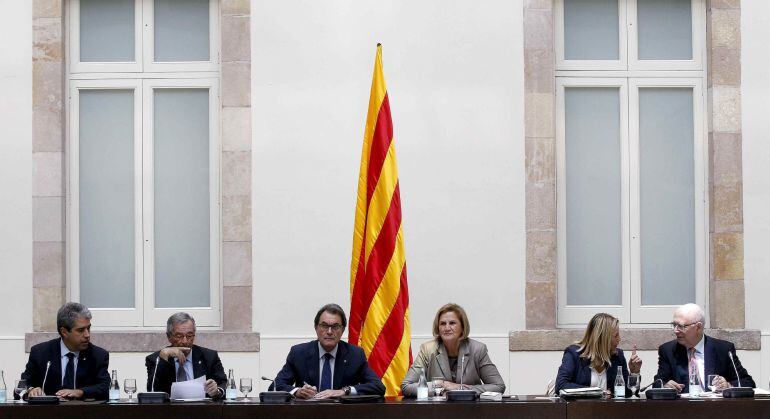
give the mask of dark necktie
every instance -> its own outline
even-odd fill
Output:
[[[67,389],[75,389],[74,377],[75,377],[74,353],[71,352],[66,354],[66,356],[68,359],[67,364],[65,368],[65,373],[64,378],[62,384],[62,388]]]
[[[330,362],[332,356],[329,352],[324,355],[324,360],[321,378],[320,387],[319,391],[327,390],[332,388],[332,374]]]
[[[177,360],[178,365],[179,365],[177,370],[176,377],[176,381],[179,382],[187,381],[188,377],[184,367],[184,364],[180,362]]]

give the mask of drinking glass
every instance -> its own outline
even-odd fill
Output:
[[[133,402],[132,396],[134,392],[136,392],[137,388],[136,387],[136,380],[131,378],[126,378],[124,381],[124,391],[128,394],[129,398],[129,402]]]
[[[19,398],[19,401],[23,403],[23,398],[26,393],[27,393],[28,389],[28,385],[26,379],[19,379],[15,381],[14,392]]]
[[[250,378],[241,378],[240,381],[240,391],[243,393],[245,398],[248,398],[248,394],[252,391],[252,379]]]
[[[636,394],[637,390],[639,389],[641,380],[641,374],[632,373],[628,375],[628,382],[627,387],[631,390],[632,394],[631,398],[639,398]]]
[[[716,386],[715,381],[718,376],[717,374],[712,374],[707,376],[707,385],[709,389],[713,392],[717,391],[716,390]]]
[[[444,378],[442,377],[434,377],[432,380],[434,392],[434,395],[438,397],[442,395],[444,388]]]

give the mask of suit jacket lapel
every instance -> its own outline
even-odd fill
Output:
[[[689,366],[688,351],[683,345],[677,344],[674,349],[674,357],[676,364],[675,368],[676,368],[674,378],[677,382],[685,385],[685,390],[689,392],[689,385],[688,387],[689,379]]]
[[[316,340],[311,344],[311,348],[307,352],[306,363],[306,367],[305,369],[307,376],[303,378],[306,383],[315,386],[317,389],[320,385],[319,378],[319,373],[318,369],[320,356],[319,347],[318,341]]]
[[[333,389],[341,389],[343,385],[341,385],[344,372],[347,365],[347,357],[348,353],[347,348],[341,340],[338,344],[338,347],[334,365],[333,380]]]
[[[439,343],[437,346],[436,360],[442,375],[446,379],[451,381],[451,371],[449,363],[448,356],[446,349],[443,344],[444,343]],[[431,379],[431,378],[426,377],[426,380]]]
[[[715,374],[716,368],[716,353],[715,348],[711,341],[704,335],[703,339],[704,339],[704,384],[707,385],[709,384],[705,382],[708,378],[708,375]]]
[[[78,362],[76,372],[75,387],[80,388],[84,387],[84,380],[87,375],[89,362],[92,361],[91,357],[92,353],[91,349],[91,345],[89,343],[89,347],[85,350],[79,353]]]
[[[203,362],[204,358],[201,349],[195,345],[193,345],[192,350],[192,363],[193,377],[187,377],[190,379],[194,379],[198,377],[206,375],[206,370],[204,367]]]

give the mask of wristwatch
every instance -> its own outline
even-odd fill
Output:
[[[341,390],[343,390],[345,395],[350,395],[351,391],[351,386],[346,386]]]

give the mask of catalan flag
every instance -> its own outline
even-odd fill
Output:
[[[403,238],[401,206],[397,165],[390,108],[382,66],[382,49],[378,43],[375,61],[361,160],[354,227],[350,285],[351,301],[349,328],[349,342],[363,348],[372,369],[382,378],[387,390],[385,395],[394,396],[400,394],[400,385],[411,362],[411,353],[407,275]]]

